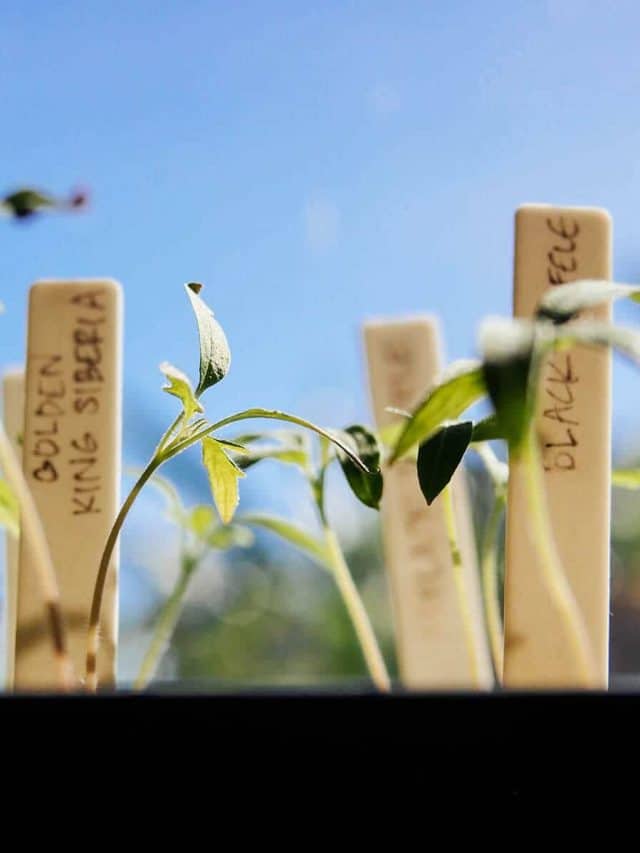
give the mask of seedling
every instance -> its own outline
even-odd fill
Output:
[[[162,389],[179,399],[183,408],[161,438],[152,456],[124,502],[107,539],[98,570],[89,619],[85,682],[88,690],[95,691],[97,687],[97,656],[99,644],[99,624],[108,566],[124,522],[137,497],[151,477],[168,461],[196,444],[201,446],[202,460],[210,481],[214,500],[224,524],[231,522],[239,499],[239,480],[245,475],[230,455],[244,452],[243,446],[220,437],[216,434],[225,427],[244,420],[267,419],[290,423],[318,434],[329,444],[334,445],[350,460],[365,482],[377,476],[360,457],[355,442],[297,416],[280,411],[258,408],[247,409],[212,423],[205,418],[201,397],[205,391],[223,379],[229,370],[231,355],[225,334],[208,307],[199,295],[203,285],[198,283],[188,283],[185,288],[197,320],[200,345],[199,376],[195,391],[188,376],[177,368],[165,362],[160,366],[168,383]]]

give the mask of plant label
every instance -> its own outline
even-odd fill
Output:
[[[555,353],[544,364],[539,392],[536,424],[540,442],[549,512],[557,547],[573,594],[584,621],[597,671],[597,685],[605,689],[608,683],[609,601],[610,461],[611,455],[610,352],[580,347]],[[565,688],[585,686],[564,624],[546,592],[531,542],[522,465],[515,463],[510,473],[506,551],[504,684],[511,687]],[[542,294],[549,288],[582,278],[611,279],[611,219],[605,210],[534,205],[521,207],[516,213],[515,236],[514,314],[520,317],[531,317]],[[588,312],[593,317],[606,320],[611,310],[607,305]]]
[[[23,456],[24,471],[43,522],[57,574],[71,657],[78,674],[84,671],[88,617],[101,553],[118,508],[120,475],[122,303],[120,285],[110,280],[39,281],[30,290],[26,375]],[[20,547],[15,658],[15,687],[20,690],[56,688],[56,680],[40,589],[25,546]],[[99,663],[100,684],[114,684],[115,674],[117,631],[117,562],[114,558],[109,570],[101,625],[102,645]]]
[[[13,688],[15,648],[18,564],[18,541],[15,537],[6,534],[5,571],[5,681],[7,690]],[[22,440],[24,413],[24,372],[21,368],[5,372],[3,379],[3,420],[8,437],[18,457],[22,456],[21,442]]]
[[[385,470],[382,516],[385,555],[393,605],[401,680],[408,687],[415,689],[454,689],[489,688],[494,681],[485,630],[470,511],[463,470],[455,474],[452,484],[458,527],[459,542],[464,561],[464,576],[474,640],[474,660],[465,636],[463,614],[456,588],[441,496],[428,507],[419,487],[414,459],[405,458]],[[437,378],[442,366],[437,323],[431,317],[417,317],[401,321],[368,322],[364,328],[372,404],[377,427],[381,430],[397,422],[402,416],[388,411],[387,406],[410,411]]]

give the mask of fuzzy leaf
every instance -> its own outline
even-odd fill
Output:
[[[418,453],[417,470],[419,485],[429,506],[449,483],[460,463],[470,443],[473,429],[473,423],[468,421],[446,425],[420,445]]]
[[[407,454],[415,445],[428,439],[444,422],[456,419],[460,414],[486,394],[486,388],[483,375],[482,365],[476,361],[464,360],[452,364],[438,384],[433,387],[415,409],[411,417],[404,426],[390,457],[390,464]]]
[[[360,425],[352,425],[341,431],[345,443],[352,443],[354,451],[366,465],[370,473],[362,471],[360,467],[356,466],[349,457],[339,450],[337,455],[345,477],[354,495],[365,505],[374,509],[379,509],[383,491],[383,479],[380,469],[380,448],[376,437],[371,431]]]
[[[0,527],[5,527],[11,535],[17,537],[19,533],[20,520],[19,505],[18,501],[6,481],[0,479]]]
[[[182,403],[184,412],[185,420],[188,421],[197,413],[202,413],[204,409],[197,399],[195,395],[189,379],[182,371],[167,362],[163,362],[160,366],[160,369],[165,376],[169,384],[162,387],[164,391],[179,398]]]
[[[200,396],[205,390],[222,380],[229,370],[231,358],[229,346],[223,329],[215,319],[212,311],[199,295],[203,285],[193,282],[185,286],[188,295],[196,317],[199,335],[200,349],[199,381],[195,393],[196,397]]]
[[[612,485],[615,487],[631,490],[636,490],[640,489],[640,468],[636,468],[634,469],[618,469],[612,471]]]
[[[548,319],[560,324],[572,319],[580,311],[623,298],[629,298],[635,301],[640,301],[640,287],[624,284],[620,284],[605,280],[581,280],[550,288],[541,299],[537,311],[538,317]]]
[[[301,550],[325,567],[329,558],[327,550],[323,542],[317,539],[313,535],[284,519],[268,515],[252,514],[241,517],[240,521],[245,524],[261,527],[274,533],[284,540]]]
[[[214,502],[223,523],[227,524],[231,522],[239,501],[239,495],[238,480],[245,475],[227,455],[218,441],[210,437],[204,437],[202,441],[203,462],[208,474]]]

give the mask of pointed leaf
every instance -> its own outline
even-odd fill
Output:
[[[451,365],[438,384],[433,387],[415,409],[410,420],[406,422],[389,460],[392,463],[406,454],[413,446],[426,440],[446,421],[455,419],[470,406],[486,394],[482,365],[475,361],[463,360]]]
[[[383,479],[380,469],[380,449],[376,436],[362,425],[353,425],[340,432],[345,443],[352,443],[353,449],[368,468],[368,472],[364,472],[352,462],[351,458],[345,455],[342,451],[338,450],[338,459],[346,479],[355,496],[365,505],[374,509],[379,509],[383,491]]]
[[[202,441],[203,463],[207,471],[214,501],[221,519],[226,524],[231,522],[239,501],[238,480],[245,475],[226,454],[223,448],[215,438],[205,437]]]
[[[470,443],[473,429],[473,423],[468,421],[444,426],[427,440],[421,444],[418,453],[417,469],[419,485],[429,506],[449,483],[462,459]]]
[[[203,285],[193,282],[185,286],[188,295],[196,317],[199,335],[200,351],[199,381],[195,393],[198,398],[208,388],[222,380],[229,370],[231,357],[229,346],[224,332],[219,324],[215,319],[212,311],[199,295]]]
[[[636,490],[640,489],[640,468],[636,468],[634,469],[618,469],[612,471],[612,485],[615,487],[631,490]]]
[[[19,503],[6,481],[0,479],[0,527],[5,527],[11,535],[17,537],[19,533],[20,520]]]
[[[568,321],[581,311],[608,302],[623,298],[629,298],[635,301],[640,301],[640,287],[631,285],[620,284],[605,280],[589,280],[577,281],[550,288],[541,299],[538,308],[538,317],[548,319],[560,324]]]
[[[163,386],[162,390],[180,399],[183,405],[185,421],[189,421],[198,412],[202,413],[204,409],[197,399],[192,388],[189,378],[180,370],[167,362],[163,362],[160,366],[160,369],[167,379],[169,385]]]
[[[327,550],[323,542],[304,530],[284,519],[269,515],[252,514],[241,517],[240,522],[267,529],[305,553],[326,568],[329,557]]]

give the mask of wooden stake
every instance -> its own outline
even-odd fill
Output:
[[[13,686],[14,674],[18,569],[19,546],[16,538],[6,535],[5,560],[5,677],[6,689],[11,690]],[[22,456],[21,443],[24,419],[24,369],[18,368],[5,373],[3,377],[3,417],[7,435],[18,458]]]
[[[382,514],[386,562],[393,601],[401,679],[406,686],[416,689],[443,689],[488,688],[494,683],[484,624],[473,532],[463,471],[455,475],[452,486],[459,541],[462,554],[465,607],[457,593],[447,533],[442,495],[428,508],[418,486],[415,461],[406,459],[386,470]],[[410,410],[437,379],[441,366],[438,326],[432,317],[417,317],[402,321],[367,322],[364,331],[374,415],[379,429],[397,421],[399,416],[386,411],[387,406]]]
[[[593,673],[586,681],[565,622],[551,600],[534,548],[523,463],[515,462],[511,465],[507,516],[504,684],[516,688],[608,686],[610,475],[611,416],[610,399],[610,352],[580,348],[554,354],[543,367],[539,393],[537,423],[549,514],[559,555],[587,637]],[[544,290],[581,278],[611,278],[611,219],[605,210],[529,205],[516,212],[514,299],[514,313],[520,317],[531,317]],[[611,309],[602,306],[589,315],[606,320]]]
[[[101,552],[118,508],[120,472],[121,396],[121,296],[119,284],[110,280],[39,281],[30,292],[23,459],[25,473],[43,522],[58,577],[72,661],[78,673],[83,671],[89,608]],[[15,689],[50,689],[56,686],[41,595],[27,549],[20,545],[15,666]],[[117,562],[114,558],[109,574],[101,627],[103,639],[100,661],[100,683],[108,685],[115,682],[117,626]]]

